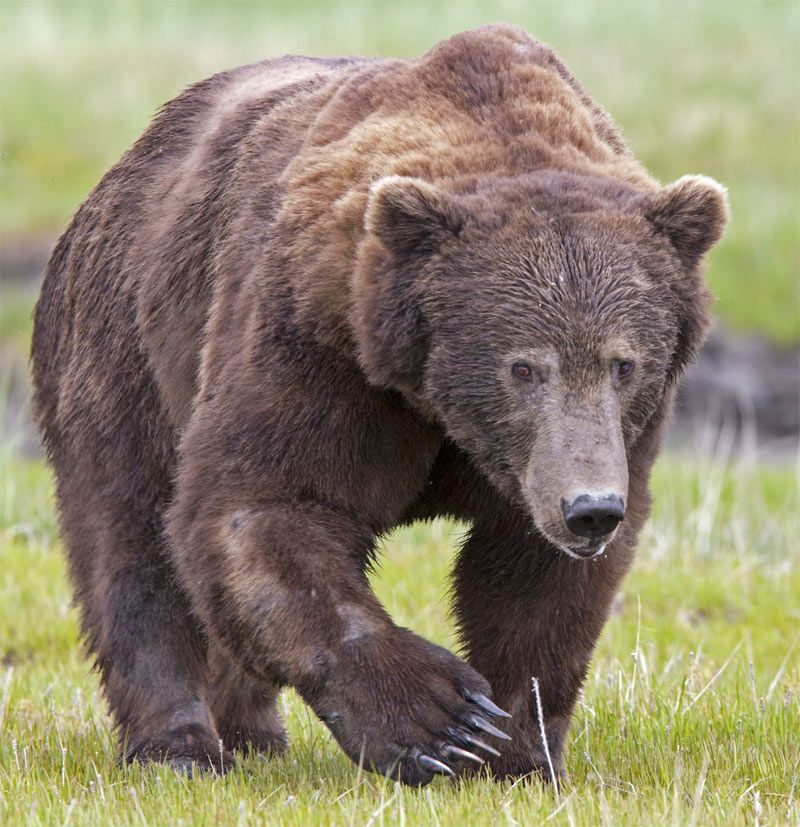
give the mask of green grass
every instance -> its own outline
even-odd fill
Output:
[[[51,479],[40,462],[22,462],[3,450],[0,505],[0,823],[7,824],[430,824],[623,824],[788,824],[800,821],[800,557],[796,479],[793,469],[686,465],[673,458],[661,462],[655,476],[656,509],[636,562],[601,640],[568,743],[568,777],[558,791],[537,784],[495,784],[486,780],[452,784],[442,780],[419,792],[357,770],[292,692],[281,698],[292,744],[282,758],[246,757],[224,778],[185,779],[164,768],[116,767],[114,746],[96,678],[81,655],[50,498]],[[375,590],[398,621],[445,645],[454,645],[444,600],[446,577],[462,528],[438,522],[398,532],[386,544],[384,562],[375,580]]]
[[[27,357],[32,331],[32,316],[37,294],[37,285],[29,283],[11,283],[0,285],[0,348],[19,361],[24,361]]]
[[[51,477],[42,464],[15,456],[16,434],[0,434],[0,824],[505,824],[800,824],[800,526],[796,471],[790,467],[725,466],[666,457],[655,470],[655,513],[597,652],[568,743],[568,778],[558,791],[536,784],[446,783],[415,792],[357,770],[294,694],[282,698],[291,739],[290,751],[280,759],[242,758],[227,777],[186,780],[163,768],[119,768],[96,677],[82,656],[51,500]],[[662,180],[702,171],[728,184],[735,214],[731,232],[711,260],[710,277],[727,324],[789,340],[797,339],[798,195],[798,36],[800,5],[787,2],[535,2],[459,3],[385,2],[270,3],[24,2],[5,0],[0,6],[0,103],[2,154],[0,230],[4,242],[58,231],[99,177],[139,133],[156,107],[186,84],[225,67],[283,52],[413,54],[455,31],[493,19],[512,19],[552,44],[620,123],[637,153]],[[388,541],[375,589],[397,621],[444,645],[456,646],[447,617],[446,578],[463,527],[438,523],[399,532]],[[34,286],[3,284],[0,296],[0,423],[7,420],[7,369],[27,353]]]
[[[412,55],[459,30],[496,19],[514,21],[551,44],[620,123],[637,155],[665,182],[690,171],[710,174],[729,186],[734,219],[725,241],[711,256],[710,280],[719,298],[718,313],[725,322],[739,330],[761,332],[788,342],[800,338],[798,311],[798,177],[800,77],[800,6],[793,0],[754,2],[719,0],[617,0],[613,3],[512,0],[496,2],[406,0],[330,0],[323,2],[191,2],[79,0],[5,0],[0,6],[2,153],[0,232],[4,239],[56,234],[104,171],[140,133],[157,107],[187,84],[227,67],[283,53]]]

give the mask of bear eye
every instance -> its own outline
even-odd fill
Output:
[[[522,362],[513,363],[512,372],[516,378],[526,381],[530,381],[533,376],[533,370],[529,364]]]
[[[633,374],[635,367],[635,363],[628,360],[619,360],[614,363],[614,372],[617,379],[621,381],[627,380]]]

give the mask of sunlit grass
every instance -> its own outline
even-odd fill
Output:
[[[185,780],[164,769],[119,768],[95,676],[79,653],[77,631],[51,508],[49,474],[39,462],[22,462],[4,452],[0,498],[0,823],[41,824],[279,823],[293,825],[370,823],[517,824],[653,824],[662,822],[708,824],[794,823],[800,816],[800,702],[800,554],[795,470],[706,464],[701,467],[668,456],[655,474],[656,511],[642,541],[640,554],[603,635],[572,727],[568,750],[568,777],[558,791],[537,784],[495,785],[485,780],[454,785],[439,781],[425,791],[410,791],[371,775],[360,774],[291,691],[281,699],[291,738],[289,753],[279,759],[245,758],[225,778]],[[445,598],[448,571],[463,527],[436,523],[399,531],[388,540],[374,588],[396,620],[437,641],[454,646]]]
[[[665,182],[692,171],[713,175],[729,187],[734,219],[725,241],[711,256],[710,280],[718,297],[719,317],[737,329],[760,331],[790,342],[800,337],[798,314],[798,213],[800,202],[796,168],[799,146],[800,6],[791,0],[729,3],[724,0],[616,0],[612,3],[511,0],[442,2],[363,0],[216,3],[190,0],[184,2],[79,0],[5,0],[0,6],[2,157],[0,231],[5,238],[59,230],[102,174],[139,135],[157,107],[188,84],[224,68],[284,53],[414,55],[452,33],[499,18],[517,23],[551,44],[621,126],[636,154]]]
[[[119,768],[96,677],[82,656],[53,510],[50,475],[41,462],[17,458],[13,431],[0,436],[0,824],[522,824],[800,824],[800,532],[796,469],[727,461],[695,463],[667,455],[655,470],[655,513],[603,636],[572,727],[567,754],[568,777],[558,791],[537,784],[445,783],[415,792],[357,771],[293,692],[281,696],[292,745],[282,758],[243,757],[225,778],[184,779],[163,768]],[[741,329],[763,331],[787,340],[797,338],[798,23],[800,7],[792,3],[672,3],[453,2],[183,3],[33,2],[6,0],[0,6],[0,102],[2,153],[0,230],[5,238],[59,229],[102,173],[138,135],[156,107],[188,83],[226,67],[284,52],[320,54],[415,54],[450,33],[493,19],[512,19],[552,44],[623,127],[635,151],[664,181],[689,171],[709,173],[729,185],[735,218],[728,238],[712,257],[710,274],[723,320]],[[436,523],[399,531],[386,542],[374,589],[397,621],[438,642],[457,646],[447,614],[447,576],[464,526]],[[0,355],[24,361],[29,337],[33,288],[4,284],[0,296]],[[0,422],[6,422],[7,378],[0,378]]]

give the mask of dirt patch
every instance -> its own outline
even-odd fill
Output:
[[[49,234],[38,235],[19,238],[3,239],[0,251],[0,277],[3,283],[24,283],[38,282],[44,271],[48,260],[57,240],[57,236]]]
[[[30,381],[27,360],[13,348],[2,346],[0,350],[0,413],[0,440],[18,455],[27,458],[33,458],[39,456],[41,452],[39,437],[30,415]]]
[[[778,457],[795,455],[800,445],[800,346],[779,346],[763,338],[736,336],[722,329],[712,332],[697,362],[687,373],[682,384],[670,435],[670,442],[705,452],[720,449],[738,453],[751,450],[763,457]]]

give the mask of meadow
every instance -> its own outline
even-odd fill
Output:
[[[36,283],[1,281],[0,291],[0,825],[210,824],[371,825],[593,824],[800,825],[800,502],[795,458],[764,466],[751,455],[731,455],[727,433],[694,454],[664,454],[653,476],[655,507],[636,560],[599,644],[568,740],[567,777],[559,784],[437,781],[417,792],[360,770],[346,759],[321,723],[290,690],[281,699],[290,735],[290,748],[283,757],[241,756],[227,776],[187,779],[161,767],[120,767],[96,676],[82,651],[56,524],[50,473],[31,445],[23,377]],[[517,2],[341,0],[326,2],[5,1],[0,6],[0,250],[49,243],[101,175],[138,135],[157,107],[189,83],[227,67],[283,53],[414,55],[450,33],[499,18],[516,22],[550,44],[621,125],[634,151],[663,182],[693,171],[712,175],[729,186],[734,218],[729,234],[709,260],[720,323],[733,330],[790,343],[800,338],[798,314],[800,98],[800,6],[794,2],[735,0],[731,2]],[[447,576],[465,526],[438,522],[402,530],[387,538],[373,585],[396,621],[444,645],[458,648],[447,613]]]
[[[96,677],[81,653],[52,510],[50,477],[39,462],[22,462],[4,450],[0,499],[0,658],[0,824],[279,824],[292,825],[365,824],[513,825],[800,824],[800,550],[795,470],[713,462],[699,467],[667,457],[659,464],[654,483],[657,509],[641,543],[639,556],[601,639],[568,741],[567,778],[557,789],[534,783],[451,782],[440,780],[418,792],[360,770],[343,755],[324,727],[290,690],[281,699],[292,742],[286,755],[267,759],[259,755],[243,756],[225,777],[186,779],[163,767],[119,767]],[[447,617],[447,572],[463,527],[439,523],[412,527],[390,537],[373,585],[396,621],[442,644],[456,646]]]
[[[662,182],[698,171],[716,178],[729,188],[734,219],[724,242],[711,256],[710,279],[717,296],[719,316],[734,330],[766,333],[785,342],[800,339],[797,158],[800,151],[800,111],[797,78],[800,74],[800,5],[792,0],[616,0],[612,3],[590,3],[585,0],[405,0],[295,0],[280,2],[161,0],[5,0],[0,6],[0,104],[2,161],[0,235],[3,242],[53,236],[108,167],[128,148],[160,105],[190,83],[227,68],[281,54],[406,56],[417,54],[453,32],[500,19],[516,23],[552,46],[584,85],[613,115],[637,155]]]

